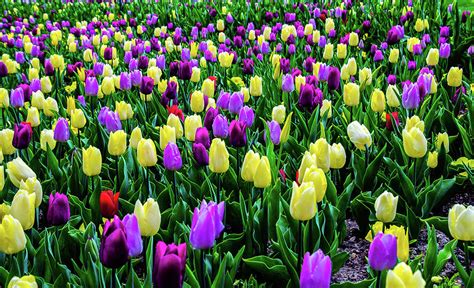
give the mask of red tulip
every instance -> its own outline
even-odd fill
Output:
[[[114,194],[111,190],[105,190],[107,191],[102,191],[100,195],[100,210],[103,217],[109,218],[109,219],[114,217],[118,210],[119,200],[120,193],[118,192]]]
[[[400,125],[399,124],[398,112],[393,112],[391,113],[387,113],[386,116],[386,128],[390,131],[394,130],[393,129],[392,120],[392,118],[393,117],[396,123],[396,126]],[[391,114],[393,116],[391,118],[390,116]]]

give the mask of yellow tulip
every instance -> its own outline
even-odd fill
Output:
[[[260,159],[256,168],[253,181],[256,188],[265,188],[269,186],[270,186],[271,182],[272,179],[271,174],[270,164],[268,159],[266,156],[262,156]]]
[[[348,64],[349,74],[353,76],[354,75],[357,73],[357,63],[354,57],[351,57],[348,61],[347,66]]]
[[[175,128],[167,125],[165,125],[159,128],[160,134],[160,149],[163,150],[165,149],[168,144],[168,143],[173,142],[171,143],[176,143],[176,132]]]
[[[415,30],[418,32],[420,32],[424,30],[424,25],[423,20],[418,18],[415,23]]]
[[[119,117],[121,121],[125,120],[132,119],[134,114],[131,105],[123,101],[119,101],[121,102],[116,102],[116,105],[115,112],[119,114]]]
[[[25,249],[26,243],[26,238],[21,223],[11,215],[5,215],[1,221],[0,226],[0,252],[10,255],[15,254]]]
[[[409,130],[404,129],[402,133],[403,143],[404,150],[407,155],[412,158],[423,158],[427,151],[427,141],[422,131],[418,127],[414,127]]]
[[[389,62],[393,64],[397,63],[399,59],[399,49],[393,48],[395,49],[391,49],[390,52],[389,58]]]
[[[334,45],[330,43],[329,43],[325,45],[323,53],[323,59],[328,60],[332,59],[333,58],[334,50]]]
[[[26,180],[29,178],[37,177],[34,171],[19,157],[17,157],[17,158],[7,163],[7,169],[6,171],[8,175],[10,180],[15,186],[16,187],[20,187],[20,183],[22,180]]]
[[[209,167],[212,173],[225,173],[229,168],[229,154],[225,145],[225,142],[219,138],[214,138],[211,143],[209,155]]]
[[[357,106],[360,102],[360,91],[359,87],[360,86],[355,83],[348,83],[344,85],[343,90],[343,97],[344,103],[348,106]]]
[[[293,112],[290,112],[285,121],[285,123],[281,131],[280,138],[280,144],[286,143],[288,140],[291,127],[291,121]]]
[[[157,162],[157,155],[155,143],[152,141],[154,140],[142,138],[138,143],[137,150],[137,159],[139,163],[142,167],[148,167],[155,166]]]
[[[290,202],[290,214],[295,220],[304,221],[312,219],[315,215],[317,211],[316,193],[315,188],[313,182],[305,182],[298,186],[294,181],[293,183],[292,194]]]
[[[449,211],[448,218],[448,225],[450,233],[454,239],[465,241],[474,241],[474,230],[472,226],[474,222],[474,206],[464,206],[459,204],[455,204]]]
[[[200,91],[197,90],[192,93],[190,101],[191,110],[195,113],[199,113],[203,111],[205,107],[204,106],[204,94]]]
[[[50,93],[52,90],[52,84],[50,78],[47,76],[43,77],[42,77],[40,81],[41,83],[41,91],[44,93]]]
[[[398,196],[394,197],[395,196],[391,193],[387,191],[386,191],[379,195],[376,200],[375,203],[376,216],[378,220],[387,223],[391,222],[395,219],[396,213],[398,200]]]
[[[27,191],[30,194],[35,194],[35,207],[39,207],[42,202],[43,197],[43,193],[42,186],[39,180],[35,177],[26,179],[26,181],[22,180],[20,183],[20,185],[19,189]]]
[[[5,183],[4,167],[3,165],[0,165],[0,191],[2,191],[4,187]]]
[[[63,66],[64,64],[64,60],[63,56],[56,54],[52,54],[50,58],[51,64],[53,65],[54,69],[57,69]]]
[[[400,106],[400,102],[398,96],[398,91],[395,85],[388,85],[386,92],[387,99],[387,103],[389,107],[396,108]]]
[[[427,166],[432,169],[437,167],[438,165],[438,152],[436,151],[432,152],[430,152],[428,153]]]
[[[335,24],[333,19],[331,18],[327,18],[325,22],[325,28],[326,34],[330,34],[328,33],[335,28]]]
[[[299,75],[295,77],[295,87],[298,94],[300,93],[301,86],[305,84],[306,84],[306,78],[304,76],[300,75]]]
[[[71,113],[71,125],[72,127],[77,129],[81,129],[85,126],[86,122],[86,118],[82,110],[80,109],[73,109]]]
[[[344,64],[341,68],[341,73],[340,75],[342,80],[347,81],[350,77],[349,69],[347,64]]]
[[[348,125],[347,129],[347,133],[351,142],[359,149],[365,151],[366,147],[370,147],[372,143],[372,140],[371,135],[367,128],[366,129],[365,125],[361,124],[357,121],[353,121]]]
[[[281,105],[275,106],[272,110],[272,119],[280,124],[283,124],[285,121],[286,113],[286,109],[284,105],[283,104]]]
[[[250,80],[250,95],[256,97],[261,96],[262,94],[262,78],[259,76],[253,76]]]
[[[50,117],[54,117],[56,112],[57,114],[59,111],[58,103],[57,102],[54,98],[48,97],[43,103],[43,111],[46,116]]]
[[[419,44],[420,44],[420,39],[419,39],[415,37],[412,37],[407,40],[407,48],[409,51],[409,52],[413,53],[413,46]]]
[[[363,68],[363,69],[359,71],[359,82],[361,87],[363,88],[366,86],[367,86],[371,85],[372,81],[372,72],[370,68]]]
[[[330,168],[335,169],[340,169],[344,167],[346,160],[346,155],[344,147],[339,143],[333,143],[331,147],[330,148]]]
[[[32,127],[38,127],[40,124],[40,118],[38,109],[35,107],[29,107],[28,110],[26,122],[28,122],[30,123]]]
[[[16,276],[11,279],[7,287],[8,288],[37,288],[38,286],[36,282],[35,277],[32,275],[26,275],[20,278]]]
[[[332,102],[330,100],[324,99],[322,105],[320,109],[320,115],[321,117],[325,115],[326,114],[327,118],[331,118],[332,116]],[[327,112],[327,114],[325,113]]]
[[[318,30],[314,30],[316,31],[313,31],[312,35],[312,39],[315,44],[319,43],[320,37],[320,31]]]
[[[405,262],[409,259],[409,240],[408,233],[403,226],[399,226],[391,225],[389,229],[385,230],[384,234],[390,234],[396,236],[397,240],[397,256],[400,261]]]
[[[122,130],[118,130],[114,132],[111,132],[110,135],[108,145],[108,151],[110,155],[115,156],[119,156],[125,153],[127,146],[127,137],[126,133]]]
[[[443,145],[447,154],[449,151],[449,137],[447,133],[445,132],[443,133],[438,133],[436,140],[436,147],[439,151],[440,150],[442,145]]]
[[[249,150],[246,154],[243,162],[241,172],[241,176],[243,180],[249,182],[253,182],[254,180],[254,176],[258,165],[260,161],[260,157],[259,154],[251,150]]]
[[[250,99],[250,93],[248,88],[246,87],[242,87],[240,91],[244,96],[244,101],[245,103],[249,101]],[[211,101],[211,100],[215,100],[213,99],[209,99],[209,104],[207,108],[205,109],[208,109],[210,105]]]
[[[11,206],[10,214],[20,222],[24,230],[28,230],[32,228],[34,224],[35,218],[35,208],[36,196],[34,193],[30,194],[25,190],[18,190],[13,199]]]
[[[457,67],[451,67],[449,71],[447,76],[447,80],[448,86],[454,87],[458,87],[461,86],[462,82],[462,77],[463,69],[461,69]]]
[[[342,59],[346,58],[347,54],[347,45],[342,43],[338,44],[337,45],[337,57],[338,59]]]
[[[153,198],[148,198],[144,205],[138,199],[135,204],[134,213],[137,218],[140,230],[141,235],[147,237],[155,235],[158,231],[160,227],[161,221],[161,214],[159,206],[157,202]]]
[[[167,125],[175,128],[176,139],[179,139],[183,137],[184,133],[180,118],[174,114],[169,114],[167,121]]]
[[[41,148],[43,151],[47,151],[47,146],[49,146],[51,150],[55,150],[54,149],[56,146],[56,141],[54,138],[54,132],[53,130],[49,130],[45,129],[41,131],[40,138],[40,144]]]
[[[234,55],[234,54],[226,52],[221,52],[220,54],[219,52],[218,59],[221,67],[227,68],[231,67],[233,61]]]
[[[200,116],[195,114],[196,115],[187,116],[185,120],[185,137],[190,141],[194,141],[195,139],[195,135],[197,128],[202,127],[202,123],[201,118]]]
[[[298,170],[298,183],[302,183],[303,182],[303,178],[305,174],[306,170],[313,166],[316,166],[317,168],[317,163],[316,156],[310,152],[308,151],[306,151],[301,162],[300,166]]]
[[[316,202],[319,202],[318,203],[322,201],[325,195],[327,188],[327,181],[326,176],[324,172],[321,168],[318,168],[314,165],[305,171],[303,179],[303,183],[310,182],[314,183],[314,188],[316,196]]]
[[[214,97],[215,89],[214,82],[210,79],[205,79],[203,82],[201,89],[201,90],[203,94],[209,96],[207,97],[212,98]]]
[[[359,42],[359,35],[357,33],[353,32],[351,32],[349,36],[349,45],[352,46],[358,46]]]
[[[33,92],[31,96],[31,105],[32,107],[36,107],[38,110],[42,110],[43,108],[44,100],[45,102],[44,94],[39,90],[40,91]]]
[[[4,88],[0,88],[0,107],[1,109],[10,107],[9,106],[9,101],[10,103],[8,91]]]
[[[310,153],[316,156],[316,161],[317,167],[321,168],[324,172],[325,172],[329,171],[330,165],[330,146],[326,140],[327,139],[321,138],[314,143],[310,143]]]
[[[88,176],[95,176],[100,174],[102,165],[102,156],[100,150],[95,147],[91,146],[87,149],[83,148],[82,150],[83,154],[82,156],[83,160],[83,173]]]
[[[100,90],[101,90],[103,94],[107,96],[115,92],[115,87],[114,82],[112,77],[107,76],[107,77],[104,78],[100,86]]]
[[[375,112],[380,113],[384,111],[385,109],[385,96],[383,92],[379,89],[374,89],[371,96],[371,109]]]
[[[201,77],[201,72],[200,68],[196,67],[193,67],[192,69],[192,73],[190,81],[194,83],[196,83],[200,81]]]
[[[424,130],[424,121],[421,121],[419,117],[415,115],[407,119],[405,129],[409,131],[411,128],[415,127],[419,129],[423,132]]]
[[[135,127],[132,131],[130,138],[130,146],[135,149],[137,149],[139,141],[142,139],[142,135],[140,127]]]
[[[425,282],[420,271],[418,269],[414,274],[411,268],[404,262],[400,262],[393,270],[389,270],[387,275],[386,282],[386,288],[424,288],[426,283]]]
[[[431,66],[435,66],[438,64],[439,60],[439,50],[436,48],[431,48],[429,51],[428,56],[427,54],[426,61],[427,65]]]

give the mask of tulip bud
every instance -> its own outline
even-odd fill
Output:
[[[260,162],[260,158],[259,154],[251,150],[249,150],[246,154],[243,162],[241,172],[241,176],[243,180],[249,182],[253,182],[257,167],[258,166]]]
[[[384,111],[385,109],[385,97],[384,93],[380,90],[378,89],[374,89],[371,96],[371,109],[375,112],[380,113]]]
[[[58,141],[59,142],[64,142],[68,141],[70,137],[70,133],[68,121],[64,118],[59,118],[57,122],[56,123],[54,130],[54,140]]]
[[[116,102],[116,107],[115,112],[118,113],[120,120],[125,120],[132,119],[134,114],[131,105],[123,101],[119,102]]]
[[[132,131],[130,139],[130,146],[135,149],[137,149],[139,141],[142,139],[142,135],[140,127],[135,127]]]
[[[365,125],[361,124],[357,121],[353,121],[348,125],[347,129],[347,133],[351,142],[359,149],[365,151],[366,147],[370,147],[372,143],[372,140],[371,135],[367,128],[366,129]]]
[[[384,234],[380,231],[375,237],[370,245],[369,249],[368,258],[369,264],[372,269],[377,271],[381,271],[392,268],[396,265],[397,261],[397,241],[396,237],[390,234]]]
[[[453,238],[458,240],[465,241],[474,241],[474,229],[472,229],[472,223],[474,223],[474,206],[464,206],[459,204],[455,204],[449,211],[448,218],[448,224],[450,233]]]
[[[109,220],[105,223],[101,241],[99,254],[101,263],[106,267],[111,268],[119,268],[123,265],[128,261],[129,252],[127,240],[127,236],[125,228],[121,220],[115,215],[113,221]]]
[[[462,79],[463,69],[461,69],[457,67],[451,67],[449,71],[447,76],[447,80],[448,86],[453,87],[457,87],[461,86],[462,83]]]
[[[173,243],[168,245],[161,241],[157,242],[155,253],[153,271],[153,283],[158,287],[178,287],[182,287],[186,264],[186,243],[183,243],[177,246]]]
[[[394,197],[392,193],[386,191],[383,193],[376,199],[375,204],[376,216],[378,220],[387,223],[391,222],[395,219],[397,207],[398,200],[398,196]]]
[[[146,139],[142,138],[138,143],[137,150],[137,159],[139,163],[142,167],[148,167],[155,166],[157,162],[157,156],[156,147],[154,141],[150,139]]]
[[[346,154],[343,146],[339,142],[338,144],[334,143],[330,148],[330,168],[335,169],[340,169],[344,167],[346,160]]]
[[[386,92],[387,99],[387,103],[389,107],[396,108],[400,106],[400,102],[398,96],[399,93],[395,85],[388,85]]]
[[[256,97],[261,96],[262,94],[262,78],[259,76],[253,76],[250,80],[250,95]]]
[[[310,252],[306,252],[304,256],[303,262],[300,275],[300,288],[307,288],[316,287],[325,288],[330,287],[331,276],[332,272],[332,263],[330,257],[325,255],[321,249],[310,255]]]
[[[201,90],[203,94],[209,97],[209,98],[213,98],[214,97],[215,87],[214,81],[213,81],[210,79],[205,79],[203,82]]]
[[[290,214],[295,220],[304,221],[312,219],[315,215],[317,211],[316,193],[315,188],[313,182],[305,182],[298,186],[295,181],[293,183],[292,194],[290,202]]]
[[[436,146],[437,150],[440,150],[442,145],[443,145],[447,154],[449,151],[449,137],[447,133],[445,132],[443,133],[438,133],[436,140]]]
[[[100,174],[102,165],[102,156],[99,149],[95,148],[97,147],[90,146],[89,148],[85,149],[83,148],[82,152],[83,167],[83,171],[85,175],[90,176],[95,176]]]
[[[36,196],[34,193],[30,194],[25,190],[18,190],[13,199],[11,206],[10,214],[15,218],[19,220],[24,230],[28,230],[32,228],[35,220],[35,206]]]
[[[10,255],[15,254],[25,249],[26,243],[26,238],[20,221],[15,218],[11,215],[5,215],[0,223],[0,252]]]
[[[211,202],[207,203],[204,199],[199,208],[197,206],[194,211],[191,225],[191,229],[189,241],[194,249],[207,249],[213,247],[216,239],[218,238],[224,229],[223,220],[225,208],[225,203],[221,202],[218,204]]]
[[[201,118],[200,116],[195,114],[195,115],[190,116],[186,117],[185,122],[185,133],[186,139],[188,139],[190,141],[194,141],[195,139],[195,135],[197,128],[202,127],[202,123]]]
[[[324,172],[325,172],[329,171],[330,165],[330,146],[324,138],[320,138],[314,143],[310,144],[310,153],[316,156],[316,161],[317,167],[321,168]]]
[[[35,207],[39,207],[42,201],[43,197],[43,193],[41,183],[35,178],[37,177],[33,177],[25,180],[21,180],[19,189],[27,191],[30,194],[35,194],[36,198],[35,203]]]
[[[143,206],[139,199],[135,204],[134,213],[138,220],[140,231],[142,236],[147,236],[147,237],[155,235],[158,231],[160,227],[161,221],[161,214],[159,206],[157,202],[153,198],[148,198],[147,202]]]
[[[316,195],[316,202],[319,202],[318,203],[322,201],[325,195],[327,188],[327,183],[326,176],[323,170],[314,165],[305,170],[303,178],[302,183],[309,182],[313,182]]]
[[[271,185],[271,179],[272,181],[270,165],[268,158],[266,156],[262,156],[259,161],[256,168],[253,181],[256,188],[265,188]]]
[[[29,107],[28,110],[26,122],[31,124],[31,127],[38,127],[40,124],[40,118],[38,109],[35,107]]]
[[[225,173],[229,168],[229,154],[225,145],[225,142],[218,138],[214,138],[211,144],[209,156],[209,166],[210,170],[214,173]]]
[[[80,109],[73,109],[71,113],[71,125],[72,127],[77,129],[81,129],[85,126],[86,122],[86,119],[84,114],[82,110]]]
[[[431,66],[435,66],[438,64],[439,60],[439,50],[436,48],[431,48],[429,51],[428,56],[427,54],[426,61],[427,65]]]
[[[386,287],[399,287],[401,284],[405,287],[420,288],[424,288],[426,283],[423,278],[421,273],[418,269],[414,274],[411,268],[404,262],[400,262],[393,270],[389,270],[387,274],[386,283]]]
[[[127,147],[127,142],[126,137],[127,137],[126,133],[122,130],[118,130],[114,132],[111,132],[110,135],[108,145],[108,151],[110,155],[115,156],[119,156],[123,154],[124,154]]]
[[[180,152],[177,145],[173,142],[169,142],[166,146],[163,153],[163,160],[165,169],[173,171],[176,171],[182,168],[182,160]]]
[[[343,92],[343,97],[344,103],[348,106],[357,106],[360,102],[360,96],[359,87],[357,84],[353,83],[348,83],[344,85]]]
[[[407,155],[412,158],[422,158],[426,154],[427,148],[427,141],[422,131],[418,127],[414,127],[409,130],[404,129],[402,133],[403,143],[404,150]]]
[[[69,221],[70,217],[70,210],[69,201],[66,195],[59,193],[54,193],[56,194],[51,193],[49,198],[49,202],[47,214],[47,220],[50,225],[56,226],[65,224]]]
[[[23,122],[19,124],[15,124],[14,129],[14,134],[12,144],[15,148],[20,149],[26,149],[31,141],[33,133],[32,131],[31,124],[27,122]]]
[[[399,59],[399,49],[393,48],[395,49],[391,49],[390,52],[389,58],[389,62],[393,64],[397,63]]]
[[[428,167],[433,169],[437,167],[438,165],[438,152],[436,151],[432,152],[429,152],[428,154],[427,165]]]

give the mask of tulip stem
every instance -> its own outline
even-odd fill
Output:
[[[118,170],[119,166],[119,160],[120,156],[117,156],[117,158],[115,162],[116,175],[117,179],[116,184],[116,192],[119,192],[120,190],[120,186],[121,186],[120,184],[119,169]]]
[[[303,251],[303,246],[302,225],[302,221],[298,221],[298,254],[297,267],[297,271],[300,271],[301,267],[301,262]]]
[[[414,170],[413,175],[414,175],[413,179],[413,183],[415,192],[416,193],[417,182],[417,178],[416,163],[416,161],[417,163],[416,158],[414,158]]]
[[[130,258],[129,263],[129,271],[131,279],[131,287],[134,288],[134,277],[133,273],[134,274],[132,262],[132,258]]]
[[[240,162],[239,147],[236,147],[236,160],[237,160],[236,164],[237,162],[236,166],[237,165],[236,170],[237,178],[236,176],[237,184],[237,191],[240,191],[239,179],[240,171],[240,166],[241,166]]]
[[[382,275],[382,271],[378,271],[377,274],[376,282],[376,286],[377,288],[381,288],[382,286],[382,281],[381,277]]]
[[[173,185],[174,199],[174,203],[177,204],[178,200],[177,182],[177,175],[176,177],[177,172],[175,171],[173,171]]]
[[[145,180],[146,190],[149,198],[151,197],[149,185],[148,171],[146,167],[144,171],[145,173]]]
[[[78,129],[78,136],[77,134],[78,140],[79,150],[82,151],[82,149],[81,136],[80,129]]]
[[[117,287],[116,286],[116,282],[115,279],[116,269],[114,268],[112,268],[111,275],[111,283],[110,281],[111,285],[109,285],[113,288]]]
[[[202,287],[204,288],[208,285],[206,285],[205,272],[205,252],[202,248],[200,251],[201,265],[201,277]]]
[[[463,245],[464,245],[465,258],[465,262],[466,270],[467,274],[470,275],[471,268],[471,264],[469,248],[468,241],[464,241]]]
[[[370,154],[369,152],[369,148],[366,144],[365,147],[365,165],[366,169],[368,169],[369,163]]]
[[[217,174],[218,179],[217,188],[216,200],[218,200],[215,202],[220,203],[221,197],[221,178],[220,174]]]
[[[6,128],[6,124],[4,110],[3,108],[1,109],[0,110],[1,110],[2,118],[2,129]]]
[[[262,236],[263,252],[265,255],[268,242],[267,220],[267,211],[264,199],[265,197],[265,188],[263,188],[260,194],[261,200],[261,208],[263,213],[261,226],[262,228]]]
[[[350,122],[354,121],[353,120],[353,106],[351,106],[350,117]]]

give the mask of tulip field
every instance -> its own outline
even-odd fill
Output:
[[[16,1],[4,0],[0,6],[0,186],[0,287],[193,287],[411,288],[434,287],[474,287],[474,21],[472,1],[432,0],[374,0],[272,1],[268,0],[210,1]]]

